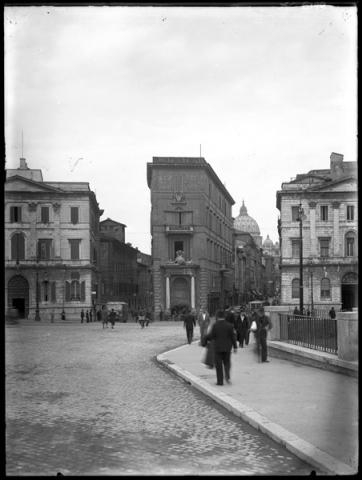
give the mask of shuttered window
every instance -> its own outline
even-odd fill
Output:
[[[71,260],[79,260],[80,258],[80,240],[78,239],[71,239],[69,240],[70,248],[70,256]]]
[[[22,220],[21,211],[21,207],[17,206],[11,206],[10,209],[10,222],[13,223],[21,222]]]
[[[17,261],[26,259],[25,258],[25,240],[23,234],[19,233],[17,233],[12,236],[11,241],[11,259]]]
[[[77,207],[71,207],[71,223],[76,224],[79,222],[79,208]]]
[[[41,222],[44,223],[49,223],[49,207],[41,207]]]
[[[51,282],[51,294],[50,292],[51,298],[51,302],[55,303],[56,301],[56,282]]]

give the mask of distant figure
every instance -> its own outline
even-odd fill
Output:
[[[311,316],[311,313],[309,309],[307,309],[306,315],[309,316]]]
[[[293,312],[294,315],[300,315],[300,312],[297,306],[296,306]]]
[[[264,308],[260,308],[258,312],[257,327],[258,327],[257,331],[257,335],[258,345],[261,350],[261,362],[270,362],[267,359],[267,333],[272,327],[271,321],[268,316],[266,316],[264,312]]]
[[[249,343],[250,330],[250,322],[244,310],[241,310],[237,317],[236,322],[237,341],[239,342],[239,345],[242,349],[245,341],[245,343],[246,347]]]
[[[329,310],[329,315],[331,319],[335,319],[336,317],[336,313],[334,307],[331,307],[330,312]]]
[[[116,313],[112,307],[110,314],[109,315],[109,320],[111,324],[111,328],[113,329],[115,324],[116,314]]]
[[[193,337],[193,332],[194,328],[196,325],[195,317],[190,311],[185,309],[183,315],[183,324],[186,329],[187,340],[189,344],[191,344]]]
[[[160,321],[163,321],[164,314],[162,308],[161,309],[159,313],[159,317]]]
[[[93,317],[92,310],[91,308],[89,311],[89,319],[91,323],[93,321]]]
[[[138,320],[141,326],[141,328],[144,328],[146,319],[145,312],[142,308],[139,312],[138,316]]]
[[[80,317],[81,315],[81,323],[85,322],[84,321],[84,311],[82,308],[81,312]]]
[[[208,368],[212,369],[215,365],[215,357],[214,340],[208,340],[207,335],[210,333],[215,322],[215,319],[210,319],[210,320],[205,337],[204,341],[206,349],[206,351],[204,357],[202,361]]]
[[[61,314],[61,319],[64,320],[66,319],[65,311],[63,310]]]
[[[200,344],[201,346],[205,346],[206,336],[210,320],[210,318],[209,314],[205,308],[201,308],[198,317],[198,323],[200,330]]]
[[[230,357],[232,348],[234,348],[234,353],[237,353],[237,344],[235,330],[231,324],[232,323],[226,321],[224,312],[221,310],[216,313],[216,320],[210,332],[206,336],[207,340],[214,340],[214,353],[216,373],[217,381],[216,385],[223,385],[224,373],[227,383],[230,383],[231,358]]]
[[[105,327],[108,328],[108,314],[105,305],[104,306],[103,304],[101,313],[102,321],[102,328],[104,329]]]
[[[101,321],[102,319],[102,314],[100,309],[98,309],[96,314],[97,320],[97,321]]]
[[[54,310],[52,310],[51,315],[51,323],[54,323]]]
[[[86,323],[89,323],[89,313],[87,309],[86,312]]]

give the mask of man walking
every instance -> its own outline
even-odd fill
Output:
[[[244,342],[245,342],[246,347],[249,343],[250,330],[250,323],[248,318],[244,310],[241,310],[239,315],[237,317],[236,323],[237,339],[241,348],[243,348]]]
[[[83,323],[84,319],[84,311],[82,308],[81,312],[80,317],[81,315],[81,323]]]
[[[189,311],[191,310],[185,310],[183,316],[184,327],[186,328],[186,332],[187,338],[188,343],[191,344],[193,338],[193,334],[194,326],[196,326],[195,316]]]
[[[209,314],[205,308],[201,308],[198,317],[198,323],[200,330],[200,345],[204,347],[205,341],[205,339],[209,324],[210,320]]]
[[[336,317],[336,313],[334,307],[332,306],[329,312],[329,315],[331,319],[335,319]]]
[[[102,328],[104,329],[105,327],[108,328],[108,313],[104,304],[102,307],[101,315],[102,321]]]
[[[220,310],[216,315],[216,321],[211,330],[206,336],[206,340],[214,340],[214,346],[215,364],[217,380],[217,385],[223,385],[224,374],[227,383],[230,383],[230,377],[231,361],[230,357],[232,348],[234,348],[234,353],[237,353],[237,344],[235,331],[233,325],[225,320],[224,312]]]
[[[270,362],[267,359],[267,333],[272,327],[271,321],[268,316],[266,316],[264,312],[264,308],[260,308],[258,314],[258,318],[257,323],[258,327],[257,334],[261,351],[261,362]]]

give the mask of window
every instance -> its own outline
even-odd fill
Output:
[[[82,240],[76,239],[71,239],[69,240],[70,246],[70,256],[71,260],[79,260],[80,258],[80,241]]]
[[[330,239],[328,238],[324,238],[326,239],[321,238],[320,240],[319,238],[320,248],[320,256],[323,257],[328,257],[329,255],[329,247]]]
[[[293,206],[291,207],[292,211],[292,221],[294,222],[299,221],[299,206]]]
[[[293,239],[292,242],[292,257],[295,258],[299,258],[300,256],[300,240],[298,239]]]
[[[10,222],[13,223],[21,222],[21,207],[15,206],[11,206],[10,209]]]
[[[38,242],[38,259],[41,260],[50,260],[51,258],[52,243],[52,239],[39,239]]]
[[[43,301],[47,302],[49,299],[49,283],[48,281],[44,281],[43,284]]]
[[[292,298],[299,298],[300,287],[299,284],[299,278],[296,278],[292,280]]]
[[[345,255],[348,257],[352,257],[356,255],[355,240],[355,233],[353,232],[348,232],[345,237]]]
[[[25,244],[24,235],[21,233],[17,233],[12,236],[11,241],[11,259],[17,261],[26,259],[25,258]]]
[[[71,223],[76,224],[79,222],[79,208],[77,207],[71,207]]]
[[[321,206],[320,209],[320,217],[321,221],[328,221],[328,206]]]
[[[41,207],[41,223],[49,223],[49,207]]]
[[[175,241],[174,246],[174,258],[176,258],[176,252],[179,250],[184,251],[184,242],[182,241]]]
[[[55,303],[56,301],[56,282],[51,282],[51,302]]]
[[[354,219],[354,206],[352,205],[348,205],[347,208],[347,220],[349,221],[353,221]]]
[[[327,278],[323,278],[321,281],[321,299],[330,299],[330,280]]]

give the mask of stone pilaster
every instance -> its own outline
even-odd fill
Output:
[[[340,203],[338,202],[333,202],[333,255],[335,256],[339,256],[340,252],[339,245],[339,209]]]
[[[316,202],[309,202],[310,216],[310,253],[312,257],[318,256],[317,255],[317,248],[316,227]]]

